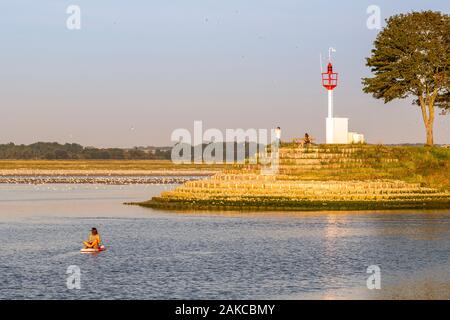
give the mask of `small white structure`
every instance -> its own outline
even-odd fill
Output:
[[[332,118],[328,117],[326,120],[326,144],[345,144],[349,143],[348,139],[349,135],[348,130],[348,118]]]
[[[348,143],[351,144],[364,144],[365,142],[365,138],[363,134],[361,134],[354,132],[349,132],[348,135]]]

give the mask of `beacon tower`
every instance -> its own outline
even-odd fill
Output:
[[[334,48],[329,48],[329,60],[327,68],[327,72],[322,72],[322,83],[323,87],[327,90],[328,94],[328,115],[326,119],[326,144],[348,144],[348,118],[335,118],[334,115],[333,95],[334,91],[338,84],[338,73],[333,71],[333,65],[331,59],[331,51],[335,52]]]

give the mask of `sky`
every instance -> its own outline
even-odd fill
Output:
[[[284,140],[302,137],[306,131],[320,142],[325,140],[325,119],[327,112],[327,94],[321,83],[319,54],[328,55],[329,46],[336,48],[333,58],[335,70],[340,73],[340,83],[335,92],[335,115],[349,118],[349,130],[363,133],[369,143],[419,143],[425,141],[425,131],[419,108],[411,105],[411,100],[400,100],[386,104],[362,92],[361,78],[371,75],[365,64],[378,31],[367,28],[367,8],[371,5],[380,6],[382,19],[401,12],[430,9],[450,13],[450,1],[446,0],[350,0],[341,1],[321,0],[308,1],[280,0],[70,0],[5,0],[0,2],[0,62],[0,143],[26,144],[41,141],[67,142],[100,147],[162,146],[171,144],[170,135],[177,128],[193,129],[194,121],[203,121],[203,129],[216,128],[221,130],[237,128],[269,129],[278,126],[282,127]],[[450,116],[438,116],[435,123],[435,143],[450,143]],[[66,13],[68,5],[78,5],[81,10],[81,30],[69,30],[65,24],[70,15]]]

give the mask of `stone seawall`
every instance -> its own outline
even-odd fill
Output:
[[[420,183],[407,181],[405,163],[387,154],[382,154],[374,147],[363,146],[359,147],[337,146],[316,146],[308,148],[284,147],[279,150],[279,171],[272,175],[261,174],[264,165],[258,164],[237,165],[233,168],[200,181],[190,181],[171,191],[165,192],[160,195],[140,204],[144,206],[171,209],[175,208],[233,210],[259,209],[266,210],[361,210],[384,209],[427,209],[450,208],[450,191],[429,187]]]

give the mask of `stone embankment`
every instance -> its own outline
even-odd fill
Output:
[[[140,205],[165,209],[170,209],[247,210],[362,210],[385,209],[427,209],[450,208],[450,191],[429,187],[417,182],[408,182],[402,179],[405,174],[405,164],[397,158],[379,154],[375,147],[321,146],[306,148],[285,147],[280,149],[278,171],[274,174],[262,174],[264,166],[260,164],[250,165],[241,165],[200,181],[190,181],[171,191],[165,192]]]

